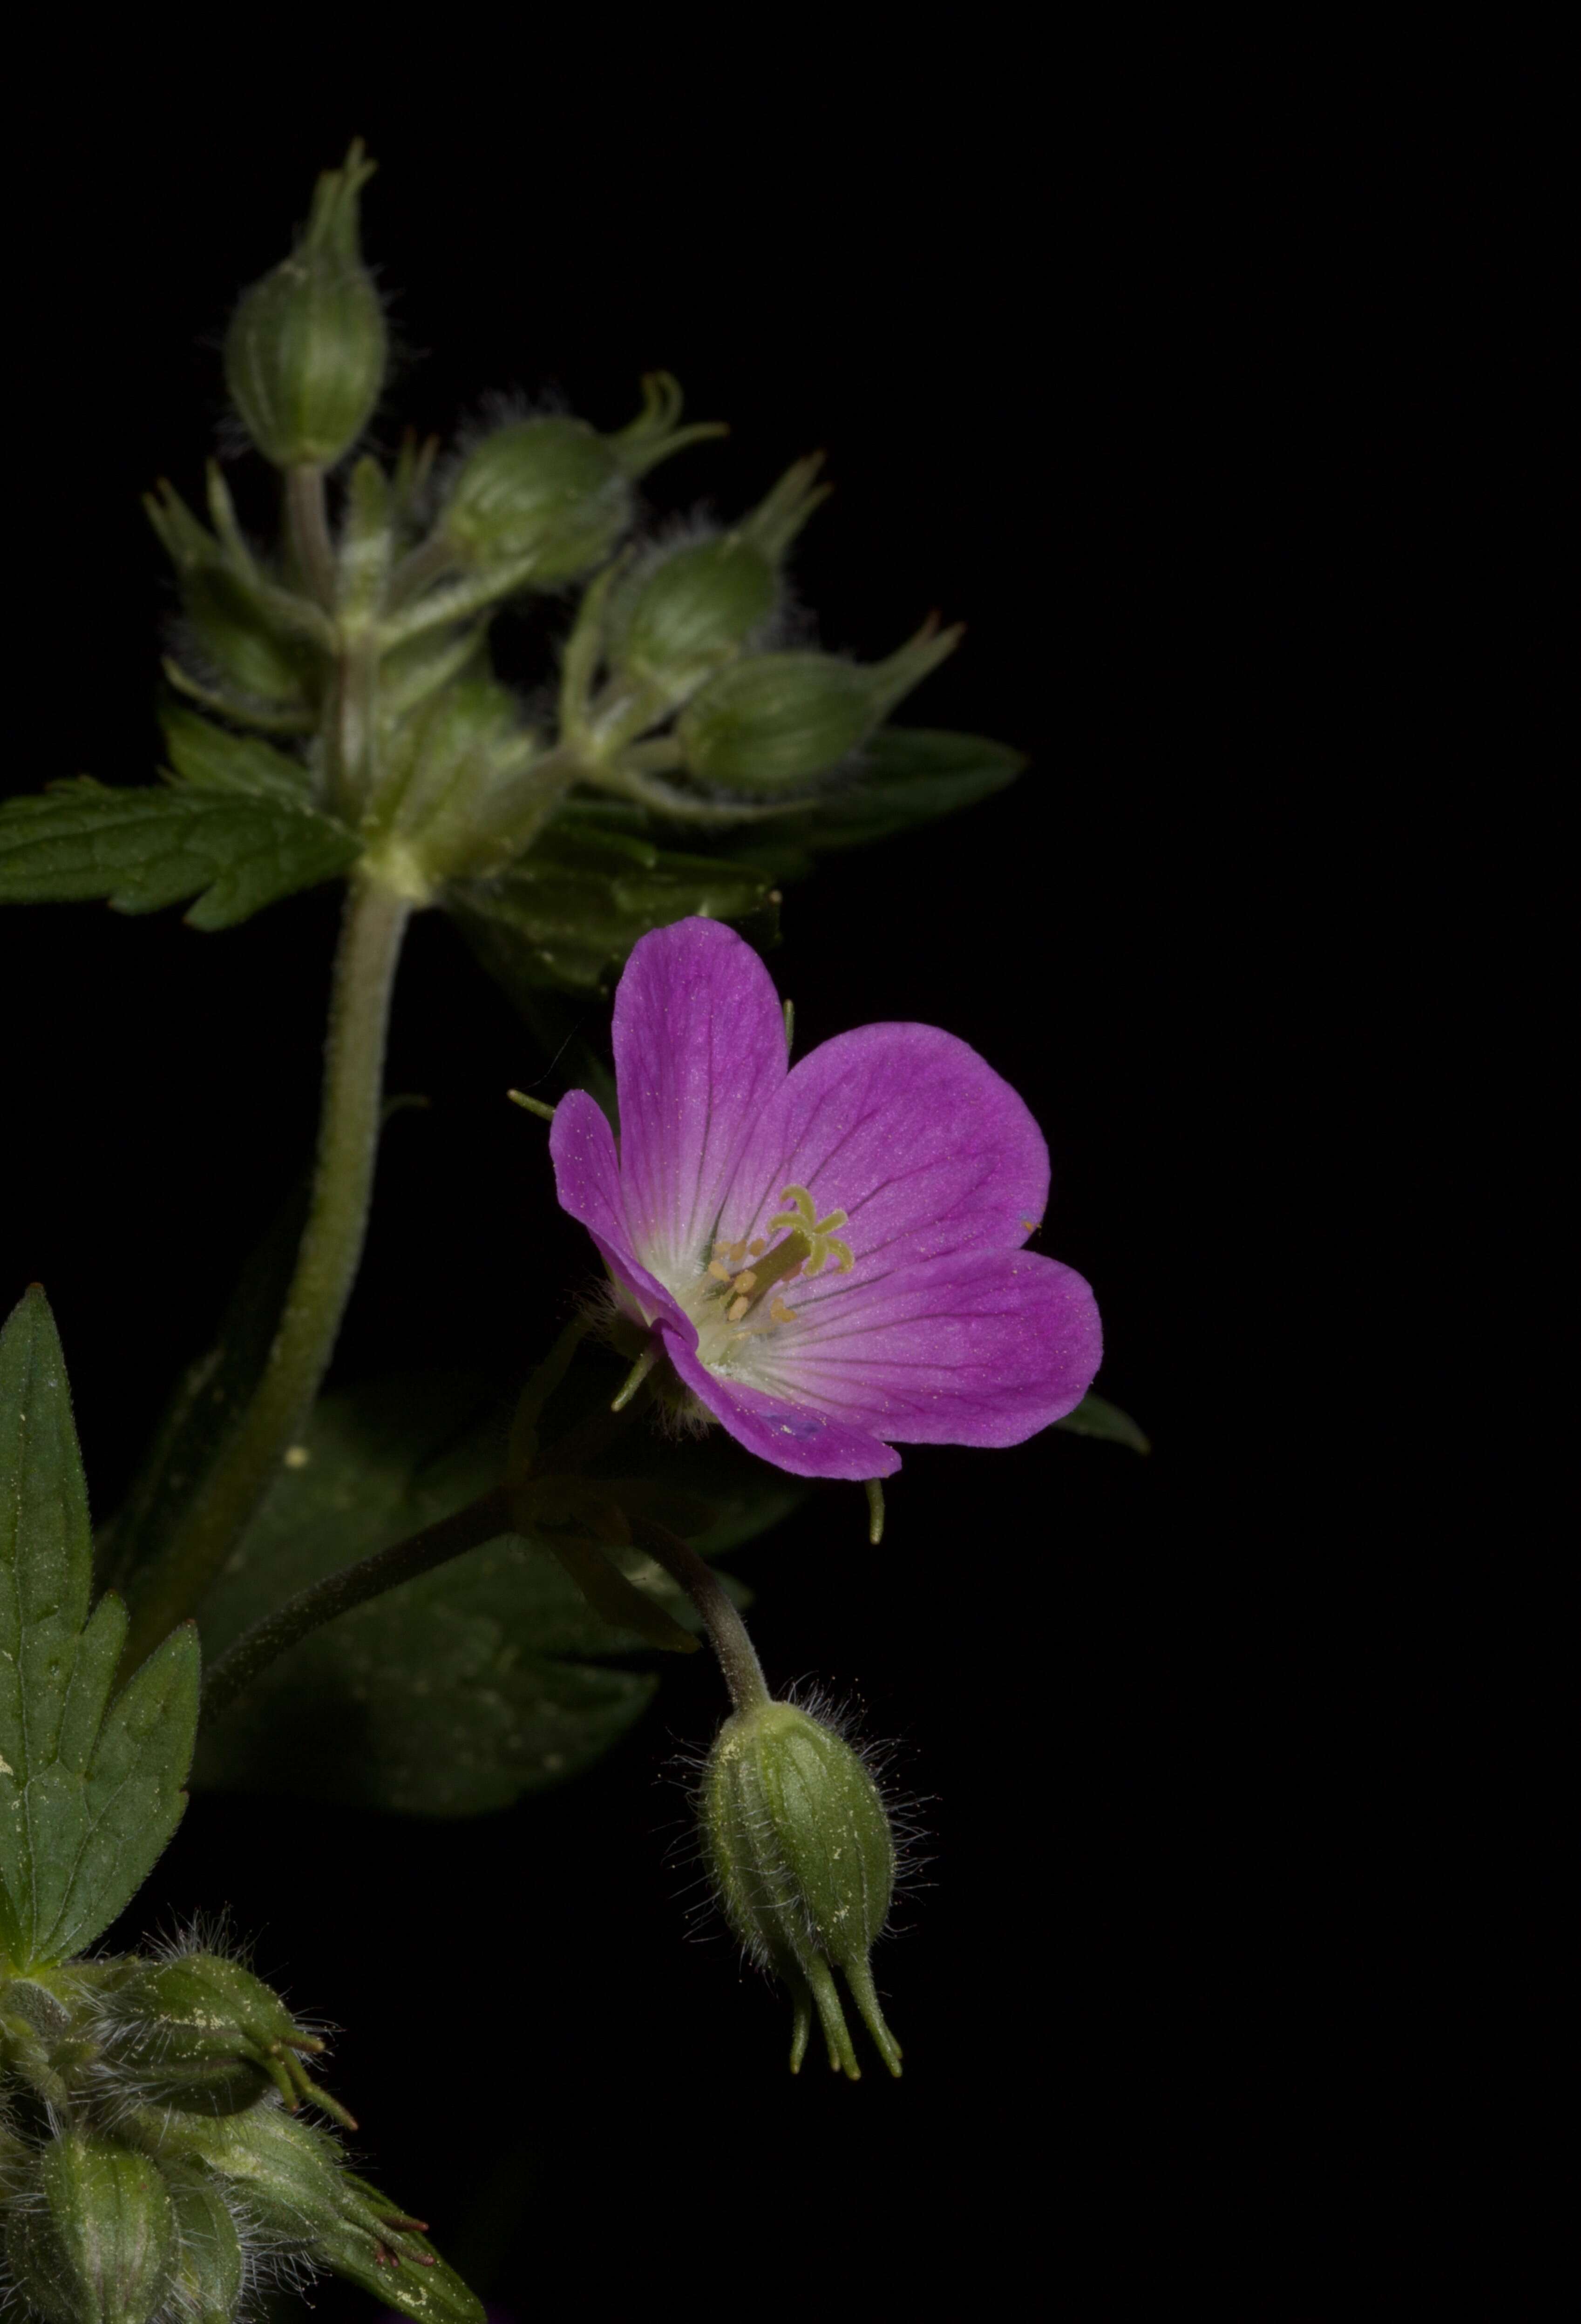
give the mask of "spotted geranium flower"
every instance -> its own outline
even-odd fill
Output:
[[[1096,1374],[1102,1344],[1094,1294],[1075,1271],[1023,1246],[1042,1218],[1049,1179],[1047,1145],[1021,1097],[966,1044],[937,1027],[877,1023],[835,1038],[790,1067],[781,1008],[767,968],[745,942],[719,923],[693,918],[644,936],[633,949],[616,993],[614,1021],[620,1147],[595,1100],[575,1092],[559,1103],[550,1139],[560,1204],[592,1232],[626,1308],[702,1404],[748,1450],[796,1474],[872,1480],[897,1470],[894,1443],[1017,1443],[1072,1410]]]

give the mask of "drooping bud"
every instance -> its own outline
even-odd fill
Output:
[[[939,632],[931,616],[912,639],[884,661],[866,667],[811,651],[772,652],[736,662],[709,682],[684,710],[676,730],[685,765],[696,779],[731,789],[767,793],[789,789],[830,770],[861,744],[896,704],[953,650],[962,633],[958,626]]]
[[[35,2182],[12,2207],[5,2249],[19,2286],[47,2324],[145,2324],[163,2298],[170,2281],[176,2229],[171,2198],[161,2171],[149,2156],[72,2131],[52,2139],[37,2159]]]
[[[151,2101],[211,2115],[230,2116],[255,2104],[273,2082],[289,2107],[308,2098],[346,2121],[344,2111],[309,2079],[300,2059],[323,2051],[323,2042],[296,2024],[277,1995],[238,1963],[212,1953],[195,1952],[142,1966],[106,1997],[105,2023],[106,2056],[115,2071]]]
[[[658,710],[684,701],[738,654],[773,615],[780,603],[780,569],[791,541],[828,491],[814,483],[822,456],[814,455],[793,465],[757,509],[728,532],[670,549],[637,573],[611,613],[612,659],[626,678],[652,694]]]
[[[587,422],[564,415],[513,421],[491,432],[468,454],[457,476],[440,525],[441,536],[459,562],[473,564],[531,561],[532,584],[547,587],[572,578],[607,558],[632,519],[632,481],[685,445],[723,431],[715,423],[680,427],[680,391],[667,374],[653,374],[643,381],[644,410],[625,429],[603,437]]]
[[[359,197],[375,165],[364,159],[360,141],[353,143],[343,169],[324,172],[318,181],[309,223],[292,254],[245,292],[231,320],[225,345],[225,371],[230,396],[254,442],[276,466],[328,466],[342,456],[363,430],[378,399],[386,368],[387,339],[382,307],[373,278],[362,262],[359,236]]]
[[[833,2066],[855,2080],[859,2070],[833,1972],[839,1969],[891,2073],[899,2074],[901,2052],[883,2018],[868,1957],[887,1916],[895,1875],[895,1843],[881,1794],[858,1755],[826,1724],[791,1705],[775,1701],[737,1712],[723,1726],[707,1760],[698,1801],[705,1849],[724,1913],[753,1959],[790,1987],[794,2013],[790,2070],[800,2070],[816,2007]]]

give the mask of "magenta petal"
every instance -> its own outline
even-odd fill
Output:
[[[837,1036],[801,1060],[751,1130],[723,1217],[722,1232],[734,1240],[766,1233],[787,1184],[808,1188],[820,1216],[843,1208],[850,1223],[838,1231],[855,1256],[855,1280],[866,1280],[971,1245],[1017,1248],[1042,1218],[1049,1186],[1047,1146],[1024,1101],[972,1048],[940,1028],[890,1022]]]
[[[550,1150],[556,1176],[557,1196],[563,1209],[587,1228],[613,1275],[632,1291],[650,1319],[662,1313],[681,1329],[689,1330],[667,1291],[637,1260],[626,1222],[621,1175],[613,1133],[600,1107],[587,1093],[574,1090],[558,1103],[550,1135]]]
[[[783,1018],[770,973],[746,942],[720,923],[693,918],[646,935],[634,947],[617,990],[614,1016],[614,1043],[621,1123],[620,1167],[626,1223],[633,1250],[654,1272],[675,1282],[701,1273],[742,1147],[787,1076]]]
[[[886,1441],[1001,1446],[1020,1443],[1075,1408],[1097,1371],[1103,1344],[1096,1304],[1088,1284],[1071,1268],[1033,1252],[968,1250],[864,1285],[843,1277],[797,1287],[795,1320],[754,1342],[752,1379],[760,1388],[817,1413],[832,1413]]]
[[[710,1370],[678,1334],[667,1327],[662,1333],[674,1370],[737,1442],[753,1453],[794,1474],[858,1480],[889,1476],[901,1467],[900,1456],[874,1435],[793,1400],[781,1397]]]

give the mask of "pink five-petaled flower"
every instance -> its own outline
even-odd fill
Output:
[[[1079,1274],[1023,1247],[1043,1214],[1049,1176],[1047,1146],[1023,1101],[969,1046],[937,1027],[875,1023],[835,1038],[790,1067],[781,1010],[769,972],[749,945],[722,924],[692,918],[642,938],[618,984],[613,1019],[621,1144],[591,1095],[572,1092],[558,1107],[550,1140],[560,1204],[593,1233],[625,1309],[650,1328],[680,1379],[748,1450],[796,1474],[871,1480],[901,1466],[892,1441],[1003,1446],[1022,1441],[1075,1407],[1098,1369],[1102,1335],[1094,1295]]]

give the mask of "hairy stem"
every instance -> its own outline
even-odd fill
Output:
[[[364,873],[354,880],[347,897],[330,1002],[319,1148],[309,1218],[273,1343],[254,1397],[172,1538],[134,1588],[126,1666],[134,1665],[196,1606],[254,1515],[306,1419],[330,1357],[362,1253],[373,1182],[390,1000],[400,948],[412,905]]]
[[[702,1618],[737,1712],[767,1703],[771,1699],[762,1665],[739,1612],[707,1564],[684,1540],[653,1521],[633,1517],[632,1527],[633,1537],[689,1595]]]
[[[300,1592],[253,1626],[218,1658],[205,1677],[200,1717],[205,1725],[219,1716],[266,1666],[308,1634],[352,1609],[513,1530],[509,1494],[504,1487],[488,1491],[451,1516],[333,1574]]]

